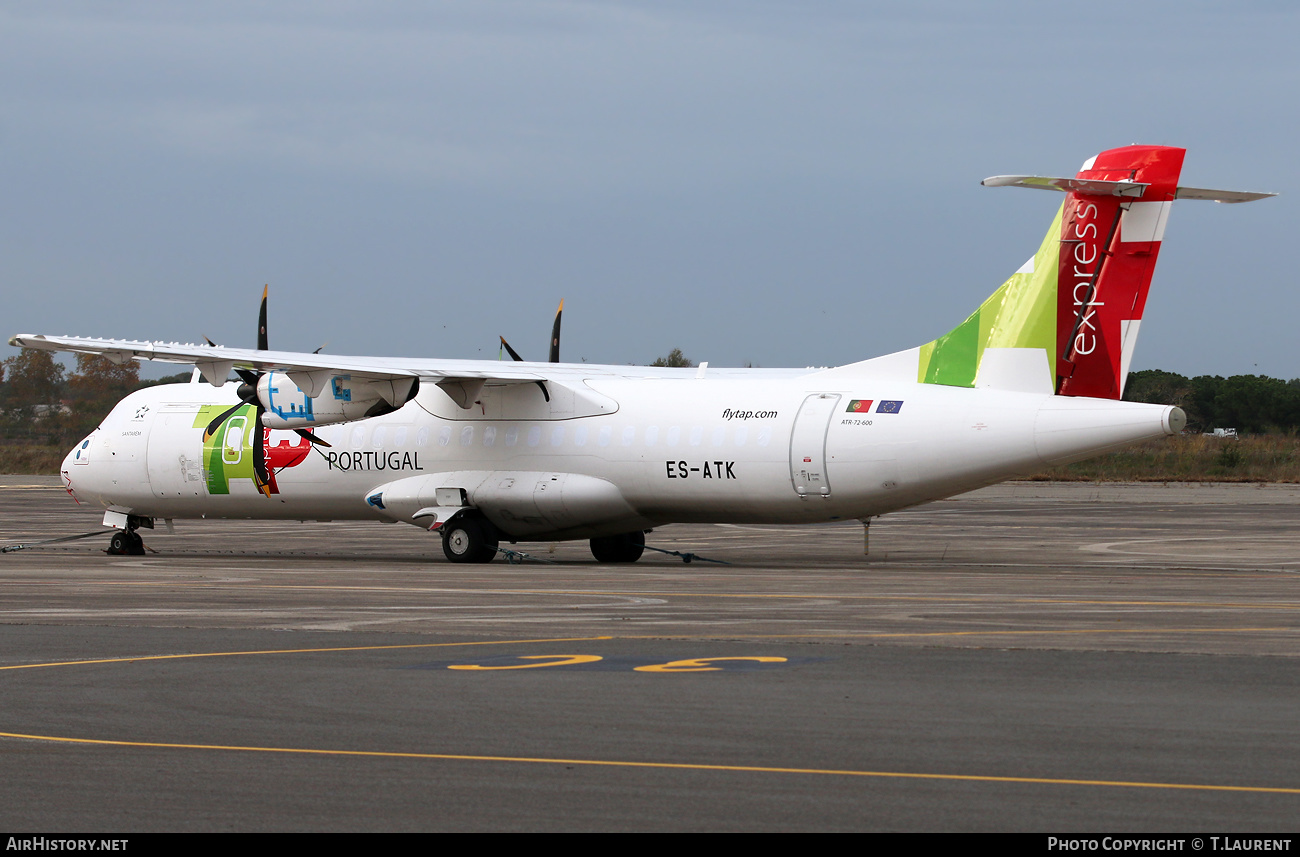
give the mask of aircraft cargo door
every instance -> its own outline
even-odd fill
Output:
[[[161,498],[192,498],[206,494],[202,432],[194,427],[200,410],[198,405],[186,403],[167,403],[156,407],[148,438],[147,461],[150,483],[155,496]]]
[[[799,496],[815,495],[830,496],[831,488],[826,470],[826,439],[830,420],[841,397],[839,394],[821,393],[807,396],[796,417],[792,432],[790,451],[791,476],[793,488]]]

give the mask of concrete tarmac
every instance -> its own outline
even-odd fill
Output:
[[[651,533],[648,544],[728,563],[691,562],[656,553],[631,566],[596,565],[584,544],[520,544],[537,562],[449,565],[434,537],[405,525],[179,521],[175,535],[146,531],[147,557],[106,557],[106,536],[0,555],[0,828],[37,831],[264,830],[973,830],[1288,833],[1300,817],[1300,486],[1114,485],[1015,483],[884,517],[872,524],[869,556],[858,523],[808,528],[679,526]],[[0,545],[96,530],[102,513],[79,507],[48,478],[2,477]]]

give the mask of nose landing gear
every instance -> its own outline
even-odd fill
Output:
[[[112,556],[142,556],[146,554],[142,537],[138,534],[137,529],[141,527],[153,529],[153,519],[130,515],[127,519],[126,528],[122,530],[116,530],[111,537],[109,546],[106,553]]]

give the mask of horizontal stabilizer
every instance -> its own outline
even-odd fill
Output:
[[[984,179],[981,183],[985,187],[1002,187],[1011,186],[1096,196],[1141,197],[1149,183],[1056,177],[1026,176],[1008,176],[995,176]]]
[[[986,178],[980,183],[987,187],[1021,187],[1095,196],[1108,196],[1141,198],[1149,184],[1140,182],[1035,176],[1005,175]],[[1242,203],[1277,196],[1277,193],[1233,191],[1187,187],[1177,187],[1175,199],[1208,200],[1223,203]]]
[[[1186,187],[1179,186],[1175,194],[1176,199],[1210,200],[1222,203],[1241,203],[1276,196],[1276,193],[1231,191]]]

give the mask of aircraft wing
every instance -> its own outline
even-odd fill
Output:
[[[375,387],[389,401],[397,401],[415,378],[438,386],[463,408],[468,408],[482,388],[535,382],[544,388],[551,383],[574,385],[595,378],[678,378],[687,373],[697,378],[710,377],[791,377],[817,371],[813,367],[798,369],[709,368],[706,362],[690,369],[641,366],[428,358],[403,358],[337,355],[239,348],[201,344],[20,334],[8,340],[11,346],[61,352],[102,355],[120,365],[134,358],[195,366],[209,384],[221,387],[236,369],[258,373],[283,372],[308,396],[317,397],[334,376],[345,375]]]
[[[9,345],[43,350],[101,355],[120,365],[133,358],[192,365],[199,369],[204,379],[215,386],[223,386],[234,368],[259,372],[283,372],[309,396],[317,396],[334,375],[349,375],[352,379],[377,384],[415,379],[434,382],[460,400],[465,392],[491,386],[537,382],[555,378],[556,372],[539,373],[532,364],[494,361],[386,358],[317,354],[178,343],[21,334],[10,338]]]

